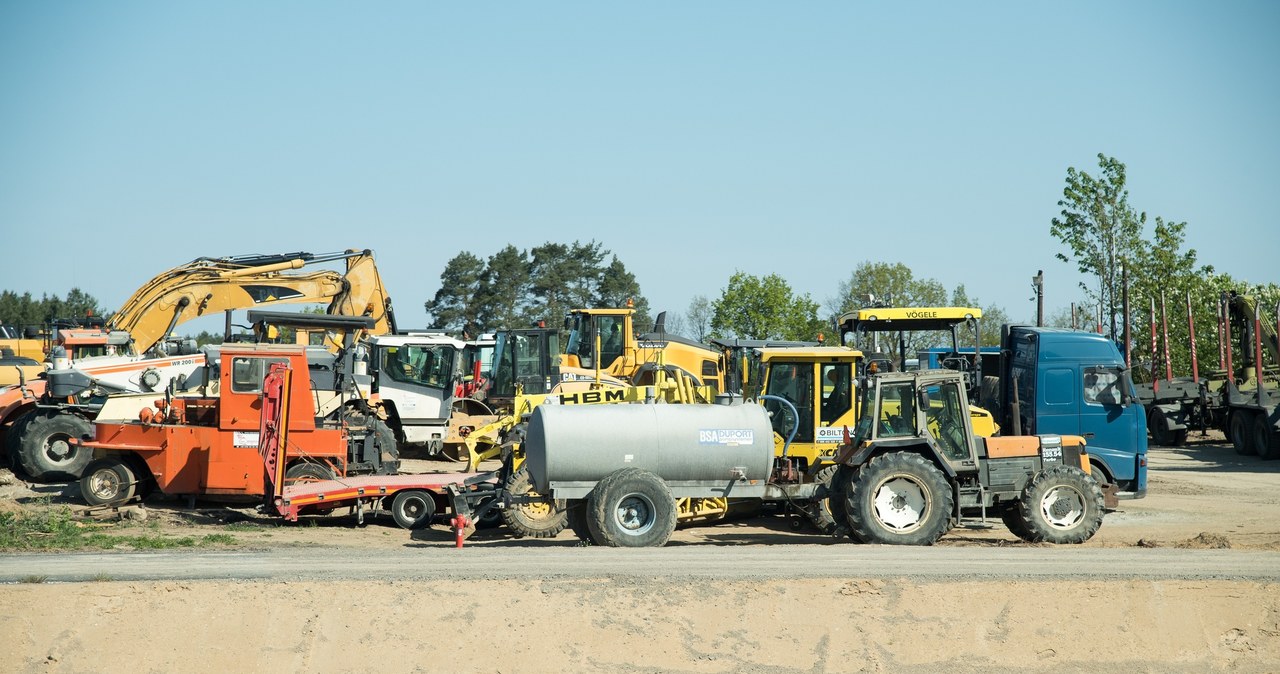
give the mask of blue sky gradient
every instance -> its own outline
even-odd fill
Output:
[[[161,270],[204,255],[373,248],[404,325],[426,324],[422,303],[436,292],[445,262],[464,249],[486,258],[504,246],[597,239],[627,263],[655,309],[683,310],[695,294],[717,297],[734,271],[780,275],[822,304],[863,260],[899,262],[1026,320],[1034,313],[1029,278],[1043,268],[1050,311],[1080,298],[1074,266],[1053,259],[1062,246],[1048,234],[1069,165],[1092,172],[1100,151],[1127,163],[1134,207],[1188,224],[1188,242],[1206,263],[1252,282],[1279,282],[1280,229],[1268,200],[1280,174],[1280,6],[1275,2],[645,3],[25,2],[0,2],[0,225],[7,243],[0,288],[61,294],[78,285],[111,309]]]

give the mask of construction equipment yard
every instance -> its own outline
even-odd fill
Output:
[[[1193,433],[1186,446],[1150,448],[1150,490],[1146,499],[1122,501],[1093,538],[1077,547],[1024,543],[997,521],[991,529],[956,528],[928,548],[852,544],[810,531],[793,531],[787,518],[769,514],[677,529],[667,547],[645,550],[584,546],[567,530],[552,539],[515,538],[505,527],[478,530],[459,550],[447,525],[407,532],[382,515],[357,528],[352,517],[307,518],[295,525],[245,507],[220,507],[153,498],[130,520],[97,524],[97,531],[123,542],[94,552],[10,553],[0,558],[0,644],[6,672],[172,671],[199,663],[202,671],[554,671],[683,672],[990,671],[1085,669],[1092,671],[1273,671],[1280,660],[1280,532],[1273,515],[1280,502],[1280,464],[1237,454],[1222,435]],[[25,484],[3,471],[2,507],[31,513],[81,507],[76,484]],[[186,538],[195,545],[158,550],[133,549],[140,534],[147,540]],[[437,462],[406,460],[405,470],[440,469]]]

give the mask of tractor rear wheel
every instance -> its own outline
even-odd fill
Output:
[[[846,493],[846,507],[849,523],[855,538],[866,543],[910,545],[931,545],[948,530],[954,502],[951,488],[941,471],[932,463],[919,454],[898,451],[874,457],[859,470]]]
[[[1262,459],[1269,460],[1280,458],[1280,434],[1274,427],[1266,413],[1260,413],[1255,416],[1253,428],[1253,442],[1257,452]]]
[[[436,505],[432,494],[424,490],[411,489],[397,492],[392,499],[391,510],[392,517],[398,526],[410,530],[416,530],[425,528],[429,526],[435,513]]]
[[[1254,446],[1250,425],[1251,420],[1251,414],[1243,410],[1237,410],[1231,414],[1229,426],[1229,434],[1236,453],[1240,455],[1254,455],[1258,453],[1258,448]]]
[[[543,538],[553,538],[563,530],[568,524],[565,501],[539,496],[533,489],[530,475],[526,466],[522,466],[508,477],[505,483],[506,492],[513,496],[528,496],[537,500],[529,503],[513,504],[512,507],[503,509],[501,515],[504,521],[518,537]]]
[[[1101,525],[1104,511],[1103,493],[1097,482],[1076,467],[1057,465],[1045,469],[1038,473],[1024,489],[1017,506],[1018,517],[1021,521],[1020,528],[1013,532],[1027,542],[1048,542],[1062,544],[1074,544],[1083,543],[1093,536]]]
[[[83,437],[92,437],[93,429],[89,421],[73,413],[52,411],[48,412],[33,412],[25,419],[18,442],[18,465],[34,480],[41,482],[78,479],[92,459],[92,450],[72,443]]]
[[[660,547],[668,541],[675,528],[677,517],[675,500],[665,482],[655,474],[636,468],[624,468],[611,473],[597,484],[588,500],[587,523],[593,539],[600,544],[615,547]]]
[[[133,498],[136,492],[137,477],[132,467],[122,457],[112,456],[91,462],[84,470],[80,482],[81,493],[85,501],[91,506],[99,506],[126,502]]]

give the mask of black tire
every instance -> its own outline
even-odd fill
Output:
[[[892,452],[872,458],[857,474],[846,493],[846,506],[850,527],[855,538],[861,542],[904,545],[931,545],[950,529],[954,501],[951,488],[941,471],[921,455],[908,452]]]
[[[73,413],[52,411],[33,413],[25,422],[19,438],[18,463],[21,468],[32,480],[44,482],[79,479],[92,459],[92,451],[88,448],[72,445],[70,440],[93,436],[93,429],[89,421]]]
[[[1112,482],[1109,477],[1108,477],[1104,468],[1098,463],[1090,463],[1090,475],[1100,486],[1104,487]]]
[[[80,482],[81,495],[91,507],[128,502],[136,493],[137,477],[132,467],[121,457],[111,456],[91,462],[84,470]]]
[[[1254,445],[1250,425],[1252,415],[1245,411],[1239,410],[1232,413],[1229,424],[1229,432],[1230,438],[1237,454],[1242,455],[1257,455],[1257,449]]]
[[[1266,461],[1280,458],[1280,434],[1273,426],[1267,414],[1261,413],[1254,416],[1253,433],[1253,444],[1259,456]]]
[[[369,432],[375,436],[375,443],[379,450],[380,462],[376,474],[397,474],[400,466],[400,456],[395,435],[391,428],[379,418],[372,417],[368,423]]]
[[[566,511],[567,526],[583,544],[590,545],[598,545],[590,531],[587,521],[587,502],[584,500],[569,504]]]
[[[8,428],[5,435],[3,460],[15,471],[21,469],[19,461],[20,445],[20,438],[27,420],[33,415],[35,411],[29,411],[19,414]]]
[[[410,489],[397,492],[392,499],[390,510],[393,519],[398,526],[410,530],[416,530],[427,528],[431,523],[436,511],[436,504],[432,494],[425,490]]]
[[[979,396],[979,403],[982,408],[997,415],[1000,398],[1000,381],[999,377],[993,376],[984,376],[980,385]]]
[[[831,534],[835,532],[837,522],[843,521],[843,510],[838,511],[842,519],[836,520],[837,511],[831,507],[832,498],[829,497],[818,502],[814,512],[815,516],[813,523],[822,534]],[[832,484],[835,476],[841,466],[837,464],[832,464],[821,469],[815,476],[815,482],[825,485],[830,495]]]
[[[1028,529],[1019,511],[1019,504],[1014,502],[1002,509],[1000,513],[1002,521],[1011,533],[1020,539],[1027,540],[1031,533]]]
[[[676,526],[677,515],[674,498],[664,482],[653,473],[635,468],[624,468],[608,475],[597,484],[588,500],[587,509],[587,525],[593,538],[598,544],[614,547],[660,547],[668,541]]]
[[[523,504],[515,504],[501,511],[501,518],[517,537],[544,538],[552,538],[564,530],[568,523],[565,501],[542,498],[535,503]],[[508,477],[505,483],[506,492],[513,496],[539,496],[533,489],[529,472],[525,465]]]
[[[1014,533],[1027,542],[1047,542],[1059,544],[1078,544],[1089,540],[1101,525],[1104,512],[1103,493],[1097,482],[1078,468],[1059,465],[1046,468],[1036,475],[1024,489],[1018,503],[1017,512],[1025,531]]]
[[[328,466],[312,462],[302,461],[290,465],[285,471],[285,486],[301,483],[331,480],[336,477]]]
[[[1153,407],[1148,414],[1147,424],[1153,444],[1160,446],[1170,446],[1172,432],[1168,429],[1166,416],[1163,411],[1157,407]]]
[[[827,507],[830,512],[836,527],[844,527],[852,535],[849,522],[847,504],[848,492],[851,487],[851,482],[856,472],[848,466],[838,465],[828,487],[829,496],[826,502]]]

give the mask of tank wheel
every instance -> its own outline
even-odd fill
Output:
[[[1187,433],[1186,429],[1174,430],[1169,429],[1167,415],[1160,407],[1153,407],[1148,416],[1148,428],[1155,444],[1162,446],[1168,446],[1177,447],[1185,444]]]
[[[99,506],[127,502],[135,496],[137,479],[135,472],[128,462],[116,455],[91,462],[84,470],[80,482],[81,493],[85,501],[91,506]]]
[[[19,439],[18,464],[34,481],[74,480],[79,478],[92,459],[92,453],[90,449],[72,444],[72,440],[76,440],[94,433],[89,421],[75,414],[55,411],[51,412],[32,413],[24,423]]]
[[[1280,432],[1277,432],[1269,418],[1264,412],[1254,416],[1253,433],[1253,441],[1255,449],[1262,459],[1269,460],[1280,458]]]
[[[675,528],[677,516],[674,498],[665,483],[655,474],[636,468],[624,468],[609,474],[597,484],[588,500],[587,509],[587,524],[593,539],[600,544],[615,547],[660,547],[668,541]]]
[[[933,464],[920,455],[907,452],[892,452],[872,458],[851,482],[851,487],[846,493],[846,509],[853,534],[858,540],[869,543],[912,545],[931,545],[949,529],[953,498],[952,491],[941,471]]]
[[[1062,544],[1078,544],[1089,540],[1101,525],[1104,511],[1103,493],[1096,481],[1090,478],[1080,469],[1069,466],[1052,466],[1037,474],[1024,489],[1017,506],[1018,517],[1024,530],[1014,532],[1028,542],[1048,542]]]
[[[291,465],[286,469],[284,481],[286,486],[295,484],[331,480],[335,477],[331,469],[326,465],[305,461],[301,461]]]
[[[501,511],[501,516],[506,525],[513,530],[517,537],[544,538],[553,538],[567,527],[567,518],[564,501],[543,497],[531,503],[515,504]],[[523,466],[508,477],[505,483],[507,493],[513,496],[523,496],[540,497],[533,489],[530,475],[527,467]]]
[[[393,498],[390,509],[392,517],[396,524],[404,529],[413,530],[423,529],[429,526],[435,513],[436,504],[432,494],[425,490],[411,489],[397,492]]]
[[[596,545],[598,544],[591,534],[590,529],[587,523],[587,506],[586,501],[580,501],[569,505],[566,510],[566,514],[567,526],[584,545]]]
[[[1230,438],[1237,454],[1242,455],[1254,455],[1258,453],[1258,449],[1254,446],[1250,427],[1251,413],[1241,410],[1237,410],[1231,414],[1229,426]]]

